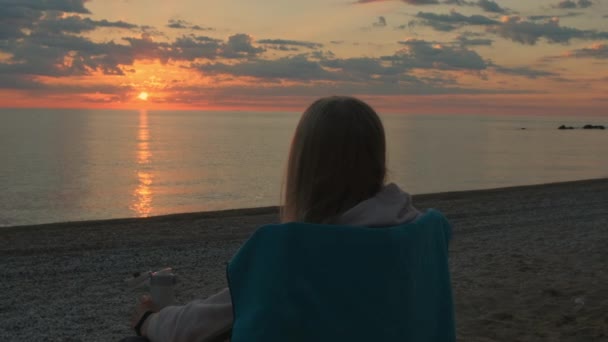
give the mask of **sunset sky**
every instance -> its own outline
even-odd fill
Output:
[[[507,0],[503,1],[479,0],[267,0],[177,1],[155,0],[0,0],[0,107],[147,108],[152,109],[182,109],[301,110],[314,98],[334,93],[361,96],[383,111],[403,113],[448,113],[608,115],[608,0]]]

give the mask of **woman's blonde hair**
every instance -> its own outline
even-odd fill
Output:
[[[294,221],[316,223],[334,223],[340,215],[360,202],[373,196],[382,188],[386,174],[386,146],[384,128],[378,115],[371,107],[362,101],[352,97],[334,96],[319,99],[310,105],[301,117],[292,141],[289,156],[282,200],[281,217],[282,222]]]

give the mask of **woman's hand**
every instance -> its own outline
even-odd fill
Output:
[[[150,311],[157,312],[159,311],[154,304],[151,299],[149,295],[143,295],[138,301],[137,306],[136,304],[135,310],[131,318],[130,323],[131,328],[134,329],[139,322],[143,316],[145,312]],[[142,335],[145,335],[145,329],[146,325],[145,323],[141,329]],[[148,318],[146,321],[150,320]]]

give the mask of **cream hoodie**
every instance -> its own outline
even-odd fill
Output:
[[[145,327],[148,338],[153,342],[163,342],[167,341],[182,342],[203,342],[215,340],[230,330],[232,326],[233,316],[230,293],[228,288],[227,288],[205,300],[197,300],[182,306],[173,306],[167,307],[157,313],[150,316]],[[392,183],[387,185],[377,194],[373,197],[360,203],[343,214],[337,224],[344,225],[371,227],[384,227],[393,226],[413,221],[420,215],[419,211],[413,207],[410,194],[404,192],[396,185]]]

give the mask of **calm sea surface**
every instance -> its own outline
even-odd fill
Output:
[[[7,226],[68,221],[129,217],[140,217],[173,213],[277,205],[290,140],[300,114],[291,113],[227,112],[110,111],[102,110],[2,110],[0,116],[0,226]],[[608,131],[556,130],[560,124],[579,126],[589,123],[608,125],[608,118],[471,116],[407,115],[383,115],[389,147],[389,178],[414,194],[499,187],[603,177],[608,177]]]

